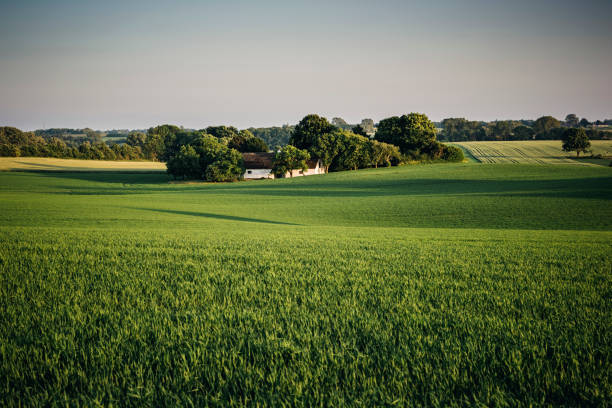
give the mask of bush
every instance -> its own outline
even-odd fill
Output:
[[[459,148],[455,146],[449,145],[443,145],[443,148],[442,159],[449,162],[461,162],[464,160],[464,156],[463,151]]]

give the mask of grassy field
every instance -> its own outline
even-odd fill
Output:
[[[594,165],[602,165],[607,166],[612,160],[612,140],[597,140],[591,141],[591,148],[593,155],[601,155],[607,157],[603,159],[580,158],[576,159],[575,153],[564,152],[561,148],[561,141],[556,141],[513,141],[501,142],[497,141],[491,142],[460,142],[452,143],[463,148],[468,159],[472,158],[479,162],[486,163],[517,163],[540,164],[571,164]]]
[[[72,405],[187,406],[271,405],[434,406],[524,406],[533,405],[606,406],[612,397],[612,168],[569,165],[443,164],[367,170],[301,178],[224,184],[169,184],[166,174],[1,172],[0,186],[0,406]]]
[[[63,159],[35,157],[0,157],[0,171],[13,171],[72,172],[93,171],[130,172],[128,171],[141,172],[165,172],[166,168],[165,163],[146,161],[115,161]]]

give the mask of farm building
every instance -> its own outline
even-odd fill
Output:
[[[272,171],[274,161],[274,153],[242,153],[245,170],[243,177],[245,179],[273,179],[276,177]],[[299,170],[293,170],[293,177],[320,174],[324,174],[325,170],[321,164],[320,160],[309,160],[307,163],[309,168],[305,171]],[[289,177],[291,176],[288,172],[281,178]]]

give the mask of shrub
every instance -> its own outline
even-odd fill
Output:
[[[461,162],[464,160],[464,156],[463,151],[459,148],[455,146],[449,145],[443,145],[443,148],[442,159],[449,162]]]

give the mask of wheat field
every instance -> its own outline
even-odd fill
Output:
[[[169,184],[165,173],[75,172],[0,172],[0,406],[604,406],[612,397],[612,275],[612,168],[599,166],[460,163],[371,169],[300,178],[236,183]]]
[[[612,153],[612,141],[608,140],[599,140],[591,141],[591,150],[593,155],[601,155],[605,157],[604,159],[583,158],[577,159],[575,153],[564,152],[561,147],[562,142],[557,140],[545,141],[512,141],[460,142],[452,143],[464,149],[468,157],[471,156],[477,161],[483,163],[516,163],[539,164],[570,164],[593,165],[605,165],[609,164]]]
[[[55,171],[64,172],[68,171],[72,172],[93,171],[133,171],[137,172],[160,171],[166,171],[165,163],[148,161],[113,161],[67,159],[35,157],[0,157],[0,171]]]

